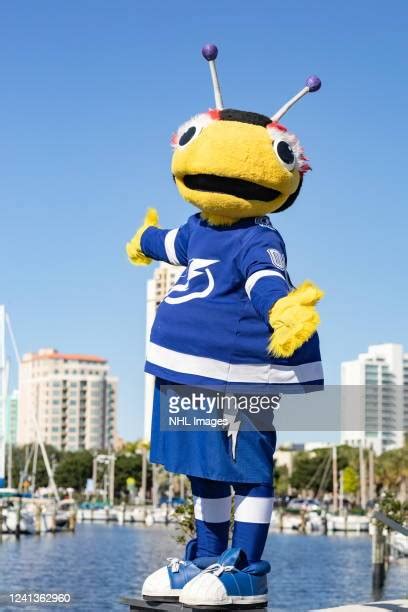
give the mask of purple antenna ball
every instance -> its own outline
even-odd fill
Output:
[[[307,78],[306,82],[306,86],[308,87],[310,92],[314,92],[319,90],[321,86],[321,82],[320,78],[315,75],[312,75]]]
[[[217,57],[218,53],[218,49],[216,45],[212,44],[206,44],[202,49],[202,54],[204,58],[208,61],[214,61]]]

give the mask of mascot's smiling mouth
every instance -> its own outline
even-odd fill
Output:
[[[255,183],[241,179],[208,174],[195,174],[193,175],[185,175],[183,179],[184,185],[188,188],[193,190],[227,194],[249,200],[254,200],[270,202],[282,194],[274,189]]]

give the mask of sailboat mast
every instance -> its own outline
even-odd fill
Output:
[[[35,439],[40,448],[47,473],[49,480],[49,485],[53,492],[55,499],[59,502],[59,496],[47,453],[34,409],[30,411],[34,428]],[[16,361],[18,365],[21,363],[21,359],[9,316],[6,313],[3,306],[3,319],[4,337],[6,324],[8,330],[15,356]],[[1,309],[0,311],[0,319],[1,317]]]
[[[0,412],[1,416],[0,423],[0,488],[4,488],[6,477],[5,471],[6,441],[6,418],[7,396],[7,375],[6,366],[5,343],[5,326],[6,322],[5,307],[4,305],[0,305],[0,386]]]
[[[359,468],[360,476],[360,501],[362,509],[366,509],[367,502],[366,475],[366,465],[365,461],[364,448],[360,442],[359,451],[359,462],[360,470]]]
[[[5,420],[5,426],[4,430],[5,436],[5,451],[7,454],[7,486],[12,489],[12,447],[10,418],[10,407],[9,402],[10,400],[8,392],[9,386],[9,381],[10,363],[8,359],[6,359],[5,368],[5,400],[4,404],[5,410],[4,410],[6,419]]]
[[[36,484],[37,462],[38,458],[38,445],[37,440],[34,444],[34,451],[32,468],[31,483],[32,492],[34,493],[35,492]]]
[[[337,446],[334,444],[332,448],[332,465],[333,487],[333,511],[335,514],[338,510],[338,484],[337,451]]]

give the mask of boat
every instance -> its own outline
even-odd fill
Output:
[[[41,517],[41,532],[68,529],[71,515],[77,512],[77,505],[74,499],[64,499],[57,503],[56,508],[49,505],[49,504],[42,508]]]
[[[349,515],[341,515],[327,514],[327,528],[328,532],[369,532],[370,519],[366,516],[347,514]]]
[[[86,502],[79,505],[77,517],[78,522],[83,522],[87,521],[96,522],[105,522],[118,521],[118,513],[116,509],[108,505],[97,503]]]
[[[20,510],[20,522],[19,522],[21,534],[35,534],[36,531],[34,513],[26,508],[22,507]],[[6,510],[5,521],[6,526],[8,533],[16,533],[17,530],[18,516],[19,511],[16,505],[13,504],[8,506]]]
[[[272,515],[270,526],[270,530],[275,531],[296,531],[300,529],[301,523],[301,519],[300,514],[290,513],[283,513],[283,515],[277,510],[273,510]]]
[[[116,506],[115,510],[119,524],[130,523],[144,523],[146,515],[146,506]]]
[[[304,521],[304,529],[306,533],[319,532],[323,532],[323,521],[318,511],[312,511],[306,512],[303,520],[301,513],[287,512],[281,514],[279,510],[273,510],[270,528],[271,531],[300,531],[302,528],[302,524]]]
[[[164,503],[159,507],[150,509],[146,514],[145,523],[148,527],[154,524],[167,524],[170,522],[175,522],[174,509],[168,507],[168,505]]]
[[[390,542],[391,554],[395,557],[408,557],[408,537],[400,533],[396,532],[392,532],[390,538]]]

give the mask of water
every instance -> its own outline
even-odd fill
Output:
[[[98,612],[105,611],[126,612],[127,608],[118,602],[120,595],[138,594],[144,576],[164,563],[167,557],[181,555],[181,547],[175,544],[173,529],[159,526],[150,527],[97,524],[79,524],[76,534],[64,533],[39,536],[24,536],[18,541],[13,537],[4,538],[0,546],[0,591],[2,598],[1,612],[15,612],[19,609],[38,611],[64,608],[72,612]],[[294,534],[274,534],[269,537],[264,557],[271,561],[272,569],[269,581],[271,611],[286,610],[297,612],[349,603],[372,600],[370,555],[371,545],[369,536],[305,536]],[[73,601],[66,606],[40,605],[6,605],[8,592],[69,592]],[[408,580],[408,559],[392,563],[387,579],[383,597],[389,599],[400,598],[406,595]]]

